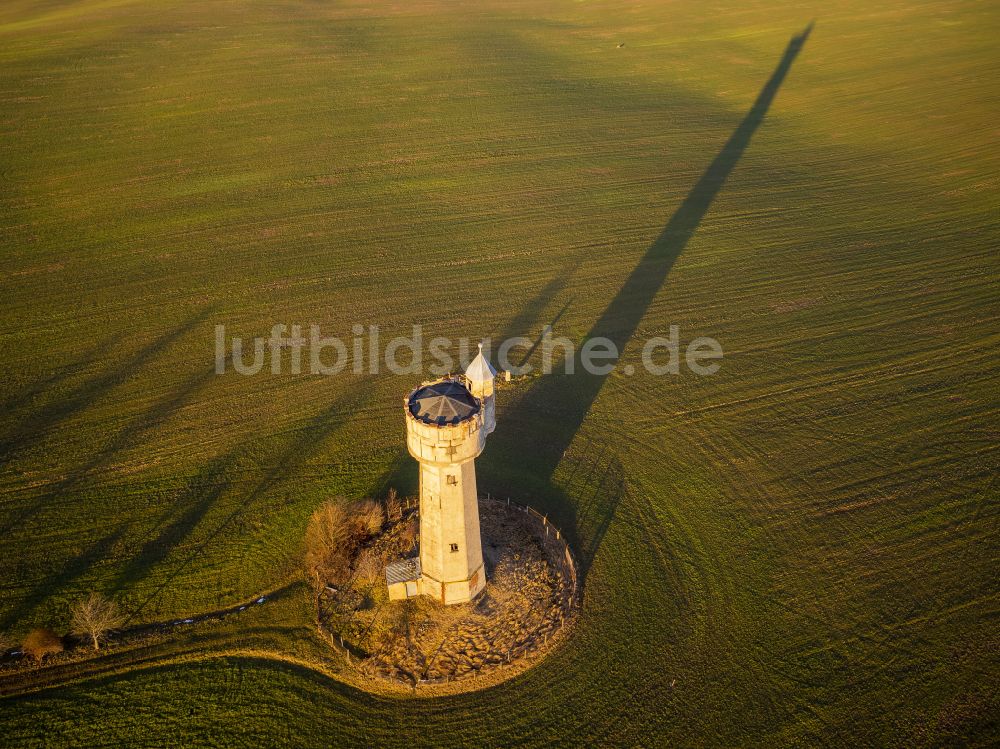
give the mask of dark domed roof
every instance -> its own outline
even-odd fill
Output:
[[[480,410],[479,403],[462,382],[450,378],[420,387],[409,396],[408,409],[414,417],[426,423],[434,423],[440,425],[456,424],[473,416]]]

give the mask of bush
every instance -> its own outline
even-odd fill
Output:
[[[389,521],[398,521],[402,516],[402,504],[395,489],[390,487],[385,502],[385,508],[387,517]]]
[[[364,549],[358,556],[355,566],[357,579],[364,584],[373,584],[380,576],[384,565],[378,555],[369,549]]]
[[[352,508],[352,519],[359,536],[366,537],[379,532],[385,521],[385,514],[381,504],[371,499],[358,501]]]
[[[63,641],[55,632],[46,628],[36,628],[29,633],[22,644],[21,648],[24,653],[39,663],[47,656],[63,652]]]
[[[305,567],[308,576],[319,591],[327,584],[341,584],[348,578],[349,562],[353,546],[349,534],[349,521],[343,499],[326,500],[312,515],[307,528],[306,537]]]
[[[375,579],[381,570],[381,559],[364,559],[365,551],[358,555],[358,549],[362,542],[381,530],[385,522],[385,511],[381,503],[370,499],[361,500],[348,506],[342,498],[325,501],[311,516],[306,532],[304,561],[307,575],[319,594],[328,584],[341,585],[350,581],[352,561],[359,578],[367,582]],[[393,492],[393,499],[399,503]]]
[[[401,533],[401,538],[403,542],[404,548],[408,551],[415,547],[418,536],[419,528],[416,520],[410,520],[403,529]]]

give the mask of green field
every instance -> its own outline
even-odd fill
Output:
[[[999,11],[988,2],[587,2],[371,3],[316,0],[6,0],[0,10],[0,630],[16,640],[37,624],[67,631],[70,603],[94,589],[119,598],[139,625],[226,607],[283,587],[276,600],[225,622],[113,647],[107,656],[0,675],[0,743],[16,745],[573,746],[987,746],[998,740],[1000,345]],[[586,578],[581,613],[570,641],[530,672],[482,692],[436,699],[374,696],[347,684],[339,658],[316,637],[299,563],[307,517],[323,498],[414,490],[415,464],[404,456],[402,398],[420,376],[213,374],[215,324],[235,335],[266,336],[274,323],[311,325],[350,340],[352,324],[378,324],[385,339],[421,324],[427,336],[535,336],[556,317],[555,332],[579,341],[595,333],[628,342],[622,362],[638,365],[643,341],[679,325],[682,342],[710,335],[726,350],[718,375],[547,376],[519,380],[501,391],[497,430],[477,465],[481,491],[508,494],[547,512],[570,534]]]

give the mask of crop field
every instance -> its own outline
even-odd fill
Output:
[[[113,644],[96,656],[62,655],[40,669],[0,666],[0,744],[17,746],[194,745],[382,746],[989,746],[998,740],[1000,707],[1000,355],[1000,87],[1000,13],[994,3],[938,0],[483,2],[337,2],[333,0],[4,0],[0,17],[0,630],[12,648],[34,626],[69,631],[70,605],[94,590],[118,599],[136,627],[269,599],[235,616]],[[378,325],[383,341],[422,325],[424,337],[536,338],[546,326],[577,343],[600,334],[622,345],[621,365],[606,376],[558,373],[517,378],[499,391],[497,430],[477,464],[480,490],[532,504],[567,532],[581,565],[582,607],[571,635],[545,660],[512,680],[474,693],[432,698],[366,693],[318,634],[301,564],[306,521],[323,499],[416,492],[416,464],[405,454],[402,398],[422,376],[347,370],[337,375],[215,373],[215,326],[231,336],[266,337],[274,324],[314,325],[350,343],[356,325]],[[705,335],[725,350],[716,375],[652,374],[639,365],[644,342],[677,326],[681,346]]]

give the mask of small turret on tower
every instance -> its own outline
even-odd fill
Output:
[[[469,382],[471,393],[482,401],[484,412],[484,428],[487,435],[493,432],[495,428],[495,408],[494,385],[497,372],[483,353],[483,344],[479,342],[479,352],[475,359],[470,363],[465,372],[465,376]]]

